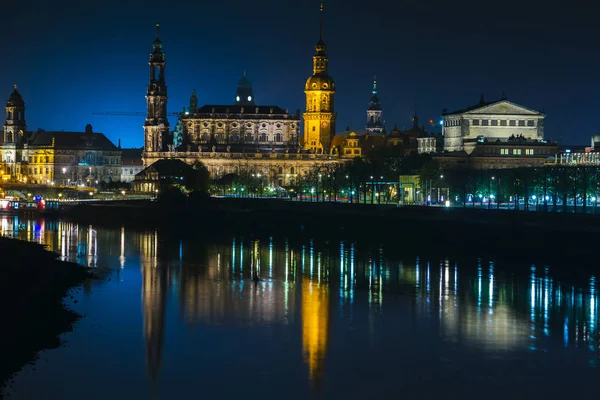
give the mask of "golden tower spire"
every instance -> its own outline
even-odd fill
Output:
[[[320,1],[320,37],[315,46],[315,53],[313,57],[313,75],[307,79],[305,86],[306,104],[306,111],[303,115],[304,123],[304,133],[302,137],[302,144],[305,149],[314,153],[321,154],[330,154],[330,149],[331,140],[335,133],[335,121],[337,116],[334,110],[335,82],[328,74],[328,58],[326,52],[327,47],[323,40],[323,17],[324,1]]]

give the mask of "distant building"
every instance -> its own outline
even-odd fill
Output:
[[[370,100],[369,106],[367,110],[367,119],[366,130],[370,132],[378,134],[382,134],[384,130],[384,126],[382,118],[382,109],[378,95],[376,76],[373,82],[372,96]]]
[[[443,135],[439,134],[429,134],[425,136],[417,138],[418,145],[417,154],[429,154],[441,152],[443,149]]]
[[[180,186],[184,184],[184,180],[187,174],[192,170],[191,166],[180,160],[174,159],[159,160],[144,169],[136,175],[132,185],[132,192],[151,193],[156,193],[165,188],[171,186]]]
[[[435,157],[443,168],[455,168],[466,167],[478,169],[512,168],[527,167],[539,167],[553,160],[558,150],[558,144],[544,141],[544,122],[545,114],[513,103],[503,98],[497,101],[485,102],[482,95],[478,104],[464,109],[449,113],[445,111],[442,116],[443,122],[443,153],[436,153]]]
[[[449,152],[469,150],[467,143],[479,142],[482,138],[489,141],[505,141],[511,138],[522,138],[530,140],[544,140],[544,122],[545,114],[516,104],[504,99],[492,102],[485,102],[482,95],[479,103],[465,109],[449,113],[444,112],[442,116],[443,122],[444,150]]]
[[[121,160],[121,168],[120,181],[129,183],[133,181],[136,175],[143,170],[142,153],[143,149],[131,148],[133,149],[122,149]]]
[[[555,143],[546,143],[542,141],[520,138],[514,138],[503,141],[497,138],[495,141],[488,141],[482,140],[475,144],[469,142],[469,151],[462,151],[438,153],[433,156],[440,164],[442,168],[506,169],[525,167],[540,167],[550,162],[554,162],[554,158],[558,150],[558,145]]]
[[[116,146],[102,133],[93,132],[92,126],[88,124],[83,132],[45,131],[28,132],[26,128],[25,113],[25,104],[15,85],[14,90],[6,104],[6,115],[2,140],[0,147],[1,159],[0,170],[4,181],[45,184],[94,186],[101,182],[120,181],[121,150]]]
[[[161,159],[179,159],[190,165],[200,161],[205,165],[214,180],[229,174],[257,174],[266,184],[282,186],[294,186],[303,175],[314,169],[328,169],[341,163],[329,155],[330,141],[335,128],[334,96],[335,84],[327,72],[328,57],[325,53],[326,46],[321,38],[315,47],[316,53],[313,57],[313,74],[306,82],[304,89],[306,97],[306,111],[303,115],[305,127],[304,138],[300,137],[300,111],[292,114],[277,105],[258,105],[250,82],[245,74],[239,82],[232,104],[199,106],[195,90],[191,96],[188,109],[181,113],[173,134],[169,130],[167,118],[167,87],[165,77],[166,58],[157,25],[157,32],[149,59],[150,73],[146,96],[147,104],[147,116],[144,128],[145,139],[142,160],[146,168]]]

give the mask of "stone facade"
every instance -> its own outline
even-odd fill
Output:
[[[443,122],[444,150],[449,152],[465,150],[464,141],[483,139],[492,140],[506,140],[511,137],[520,137],[533,140],[543,140],[544,130],[543,126],[544,114],[513,103],[503,99],[498,101],[487,103],[481,99],[480,103],[467,109],[442,114]]]
[[[313,75],[308,78],[305,85],[306,105],[306,111],[303,115],[304,125],[303,145],[304,149],[313,153],[322,154],[329,154],[331,146],[331,141],[336,131],[335,126],[337,115],[335,112],[334,101],[336,89],[334,79],[328,75],[328,57],[326,53],[327,48],[322,38],[323,26],[322,19],[323,5],[321,2],[321,32],[320,39],[315,46],[316,53],[313,57]]]
[[[148,113],[144,128],[145,140],[142,158],[144,167],[148,167],[157,161],[165,159],[176,159],[191,164],[201,162],[207,167],[214,180],[229,174],[259,174],[274,186],[294,186],[303,175],[315,169],[329,169],[344,161],[328,154],[335,127],[336,116],[334,109],[335,83],[327,73],[326,46],[321,39],[317,44],[313,64],[313,74],[305,84],[306,111],[303,115],[305,129],[303,142],[300,137],[300,113],[292,114],[277,106],[256,106],[252,87],[245,74],[238,86],[232,105],[206,105],[199,107],[195,91],[191,95],[189,108],[180,114],[175,137],[168,132],[166,104],[167,100],[164,70],[166,62],[158,31],[150,58],[151,75],[147,93]]]
[[[26,132],[25,111],[25,104],[16,86],[6,105],[6,116],[0,149],[1,156],[0,171],[3,181],[55,185],[78,185],[92,187],[101,182],[120,181],[121,151],[104,134],[93,132],[91,125],[87,125],[84,132],[47,131],[41,130],[34,132]]]
[[[470,153],[465,151],[438,153],[434,155],[434,159],[438,161],[442,169],[462,168],[485,169],[505,169],[527,167],[540,167],[548,163],[553,161],[558,150],[558,145],[551,143],[544,143],[539,141],[522,139],[518,140],[502,141],[498,140],[493,142],[479,142],[475,144],[471,142],[466,143],[467,148],[473,144],[473,149]]]

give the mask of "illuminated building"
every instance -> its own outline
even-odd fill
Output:
[[[4,181],[18,181],[28,183],[95,186],[99,182],[120,181],[121,151],[104,134],[93,132],[92,126],[88,124],[83,132],[72,132],[39,130],[35,132],[26,132],[25,104],[16,86],[6,105],[6,114],[3,139],[0,149],[2,156],[1,174]]]
[[[465,109],[452,112],[444,112],[442,116],[443,121],[444,151],[465,151],[470,154],[475,144],[482,140],[503,142],[512,137],[517,137],[532,141],[544,139],[544,114],[508,101],[504,98],[498,101],[485,102],[482,95],[479,103]]]
[[[324,362],[328,339],[329,311],[329,295],[327,285],[314,282],[307,278],[302,281],[302,330],[303,352],[305,361],[308,365],[309,371],[309,379],[313,382],[318,383],[323,377]]]
[[[558,148],[555,143],[547,143],[544,139],[544,122],[545,114],[511,102],[503,98],[497,101],[485,102],[482,95],[479,103],[465,109],[452,112],[444,112],[442,116],[443,122],[444,152],[435,156],[442,168],[469,167],[480,169],[535,167],[543,166],[547,162],[548,158],[555,155]]]
[[[382,110],[378,94],[376,77],[374,77],[372,95],[369,106],[367,110],[367,119],[366,130],[375,133],[383,134],[384,128],[382,117]]]
[[[145,142],[142,157],[145,168],[161,159],[178,159],[190,164],[200,161],[206,166],[213,179],[229,174],[255,174],[271,184],[282,186],[294,185],[302,174],[308,174],[311,169],[336,165],[340,162],[320,150],[309,154],[301,148],[299,141],[300,122],[299,113],[293,114],[275,105],[257,105],[251,84],[245,74],[238,85],[232,105],[205,105],[199,107],[196,92],[192,92],[188,108],[181,112],[174,133],[169,132],[167,117],[167,89],[165,77],[166,60],[157,25],[157,34],[150,57],[150,80],[147,93],[147,117],[144,127]],[[333,88],[316,90],[321,94],[321,100],[328,102],[331,110],[319,114],[318,127],[329,137],[334,128],[335,115],[333,111]],[[322,50],[315,58],[315,65],[319,64],[319,74],[312,76],[322,84],[334,83],[327,76],[324,44],[316,46]],[[328,126],[322,127],[327,121]]]
[[[303,142],[304,148],[318,154],[329,154],[331,141],[335,133],[335,123],[337,115],[334,111],[335,83],[333,79],[328,73],[328,58],[326,54],[326,45],[323,40],[323,3],[321,3],[320,12],[320,38],[315,47],[316,52],[313,58],[313,75],[309,77],[305,84],[306,106],[306,111],[303,115],[304,123],[304,131]]]
[[[121,158],[121,163],[120,182],[130,182],[134,180],[136,174],[137,174],[143,170],[143,164],[141,156],[143,150],[134,148],[132,149],[122,149]]]

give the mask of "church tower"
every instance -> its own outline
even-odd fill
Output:
[[[313,75],[309,77],[305,85],[306,105],[306,111],[303,115],[304,124],[303,147],[315,153],[324,154],[329,152],[331,140],[335,133],[335,123],[337,115],[334,111],[335,82],[328,74],[328,58],[326,54],[326,46],[323,40],[323,2],[320,3],[320,39],[315,47],[316,52],[313,58]]]
[[[10,96],[6,104],[6,114],[4,127],[3,144],[16,143],[22,143],[26,129],[25,114],[25,105],[21,95],[17,89],[16,83],[14,86],[14,90]]]
[[[382,114],[382,110],[378,94],[376,77],[374,77],[372,95],[369,106],[367,110],[367,119],[366,130],[373,133],[382,134],[383,130]]]
[[[150,56],[149,64],[150,74],[150,80],[148,85],[146,98],[147,102],[147,115],[144,127],[145,138],[144,145],[144,150],[146,153],[151,152],[166,151],[168,145],[172,143],[169,130],[169,123],[167,117],[167,87],[165,81],[165,56],[162,43],[159,36],[159,26],[157,23],[156,28],[156,38],[153,43],[153,50]]]
[[[239,82],[237,87],[235,99],[235,105],[254,105],[255,103],[252,89],[252,85],[246,76],[246,72],[245,71],[242,78]]]

